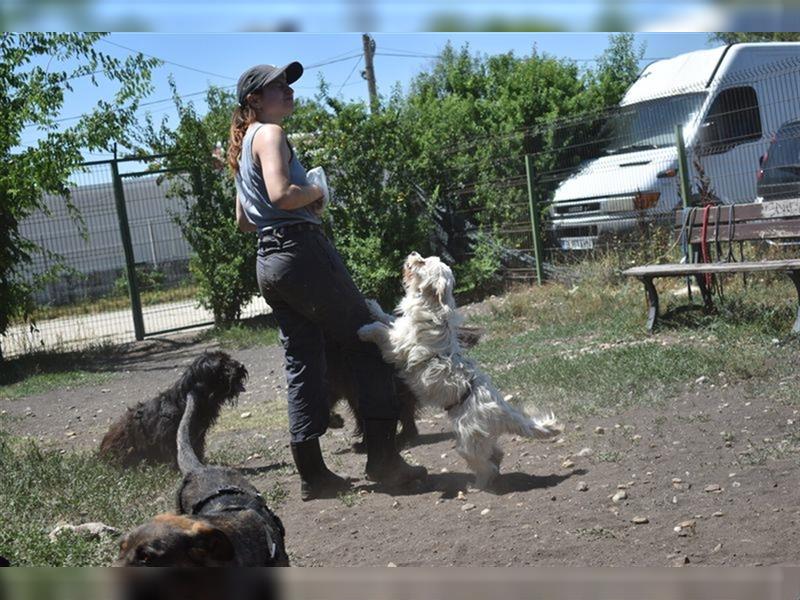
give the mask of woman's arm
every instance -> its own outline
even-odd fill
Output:
[[[246,232],[255,232],[258,228],[249,219],[244,211],[239,198],[238,194],[235,201],[236,207],[236,222],[240,230]]]
[[[301,186],[290,183],[289,176],[289,169],[290,153],[283,130],[279,125],[267,124],[258,130],[253,141],[253,151],[260,160],[262,173],[270,200],[273,206],[282,210],[292,210],[304,207],[315,202],[323,196],[322,190],[314,185]]]

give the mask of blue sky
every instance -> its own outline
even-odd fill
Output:
[[[610,12],[623,17],[628,29],[648,30],[654,23],[679,17],[686,20],[683,31],[691,27],[691,13],[696,9],[729,5],[731,0],[675,0],[668,2],[656,0],[503,0],[492,2],[472,0],[274,0],[268,3],[252,0],[236,0],[229,2],[214,0],[63,0],[56,2],[45,0],[6,0],[0,9],[0,14],[14,21],[14,28],[20,30],[90,30],[94,31],[123,30],[182,32],[197,31],[210,32],[272,30],[289,27],[297,31],[311,32],[360,31],[425,31],[430,29],[434,19],[441,14],[456,15],[475,24],[499,18],[508,22],[520,19],[535,19],[563,31],[593,31],[601,28],[602,17]]]
[[[333,92],[345,99],[364,100],[367,94],[366,83],[359,74],[363,68],[361,34],[260,33],[179,34],[171,33],[112,33],[97,45],[98,49],[121,58],[137,51],[169,61],[155,71],[153,78],[155,89],[146,101],[154,104],[141,108],[157,118],[175,115],[167,78],[173,76],[180,95],[199,94],[191,97],[202,113],[204,92],[209,85],[234,86],[240,73],[253,64],[263,63],[282,64],[298,59],[307,67],[304,76],[294,85],[296,97],[313,97],[318,88],[319,77],[324,77]],[[429,68],[435,57],[449,40],[456,48],[468,43],[473,52],[493,54],[511,51],[520,56],[529,54],[534,44],[540,52],[576,60],[589,67],[610,43],[608,33],[375,33],[376,53],[374,63],[379,92],[386,95],[397,82],[405,87],[416,74]],[[709,47],[708,33],[636,33],[635,39],[646,44],[646,60],[673,56],[680,53]],[[110,98],[113,91],[104,86],[94,87],[85,82],[76,83],[75,92],[67,96],[61,118],[75,117],[98,100]],[[29,144],[39,137],[33,129],[23,133],[23,143]],[[96,154],[86,158],[103,158],[109,155]]]

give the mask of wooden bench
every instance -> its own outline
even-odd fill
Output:
[[[677,211],[675,222],[678,240],[685,236],[685,244],[692,249],[691,255],[700,258],[703,241],[708,245],[759,240],[781,240],[800,238],[800,199],[793,199],[754,204],[723,205],[706,210],[699,207]],[[714,308],[711,292],[706,282],[706,274],[774,272],[786,272],[794,284],[798,295],[798,306],[796,320],[792,329],[793,333],[800,333],[800,259],[741,262],[702,262],[665,264],[634,267],[623,271],[623,275],[637,278],[644,284],[648,305],[647,330],[652,333],[657,323],[659,310],[659,298],[653,280],[660,277],[695,277],[707,312],[713,312]]]

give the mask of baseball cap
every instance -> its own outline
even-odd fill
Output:
[[[299,79],[302,75],[304,70],[301,63],[295,61],[281,67],[267,64],[257,65],[246,70],[240,77],[237,84],[237,97],[240,105],[244,106],[246,97],[251,93],[255,92],[275,79],[285,72],[289,85]]]

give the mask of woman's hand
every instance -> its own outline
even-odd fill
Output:
[[[320,216],[324,209],[325,204],[325,200],[323,192],[318,186],[312,184],[307,187],[314,189],[315,192],[319,191],[319,198],[307,206],[311,209],[311,210],[316,216]]]

